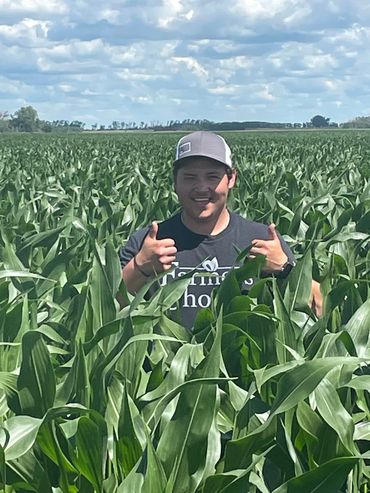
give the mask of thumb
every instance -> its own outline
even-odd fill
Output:
[[[148,236],[153,239],[157,239],[158,227],[158,223],[154,221],[153,221],[150,228]]]
[[[268,239],[270,240],[274,240],[279,239],[276,230],[276,225],[273,223],[268,226]]]

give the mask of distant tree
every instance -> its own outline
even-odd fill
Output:
[[[85,123],[77,120],[73,120],[69,125],[70,130],[75,131],[81,131],[84,129]]]
[[[38,124],[39,129],[43,132],[46,133],[51,133],[53,129],[52,123],[49,121],[45,120],[40,120]]]
[[[120,127],[120,122],[116,121],[113,121],[111,125],[111,129],[116,130],[118,130]]]
[[[316,128],[322,128],[327,127],[329,126],[330,118],[325,118],[324,116],[320,115],[315,115],[311,120],[312,125]]]
[[[8,112],[6,111],[0,111],[0,133],[2,132],[6,132],[10,130],[10,116]]]
[[[97,131],[98,124],[96,123],[91,125],[91,129],[95,131],[96,129]]]
[[[370,116],[360,116],[362,117],[357,117],[354,119],[344,123],[340,126],[343,128],[370,128]]]
[[[28,132],[33,132],[39,129],[39,123],[38,114],[35,108],[31,106],[22,107],[16,111],[12,120],[12,125],[17,131]]]

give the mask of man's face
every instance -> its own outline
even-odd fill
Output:
[[[175,182],[175,189],[184,212],[188,217],[195,221],[205,222],[216,220],[225,208],[229,190],[234,186],[236,176],[234,170],[232,176],[229,180],[224,166],[216,162],[206,158],[192,158],[178,170]]]

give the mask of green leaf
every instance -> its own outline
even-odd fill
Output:
[[[8,461],[7,464],[7,483],[22,491],[32,491],[36,493],[52,493],[52,489],[46,469],[43,468],[30,449],[29,451],[23,454],[21,458]]]
[[[293,407],[303,400],[318,386],[321,381],[330,370],[340,365],[353,365],[354,368],[362,362],[359,358],[349,357],[329,357],[327,358],[318,358],[314,360],[305,362],[297,367],[290,370],[281,377],[278,383],[277,394],[271,410],[271,416],[285,411]]]
[[[266,426],[257,427],[254,433],[250,433],[243,437],[233,440],[228,441],[226,445],[225,458],[225,471],[231,471],[235,469],[248,469],[253,462],[253,455],[260,454],[267,451],[274,440],[276,434],[277,424],[276,419],[273,419],[266,423]],[[256,422],[260,424],[259,419],[255,418]]]
[[[358,462],[358,458],[348,457],[344,457],[334,459],[296,478],[291,479],[278,488],[273,491],[273,493],[337,493],[343,485],[349,473]]]
[[[275,313],[279,320],[276,332],[276,337],[279,342],[276,348],[277,355],[279,363],[285,363],[293,358],[284,346],[285,345],[293,349],[297,349],[296,339],[297,341],[293,323],[291,319],[289,311],[285,305],[280,291],[277,284],[276,279],[274,279],[273,285],[273,289],[275,304]]]
[[[1,270],[0,273],[0,281],[1,279],[14,278],[29,278],[42,279],[46,279],[46,278],[38,274],[33,273],[26,271],[6,270]]]
[[[30,247],[34,248],[38,246],[42,246],[49,247],[57,240],[61,232],[65,229],[64,225],[57,228],[35,234],[25,241],[22,246],[20,252]]]
[[[41,334],[35,331],[24,333],[22,340],[22,360],[18,382],[18,389],[19,399],[22,410],[31,416],[38,417],[43,417],[49,408],[53,406],[55,396],[56,388],[54,371],[50,360],[50,356]]]
[[[180,394],[174,415],[165,428],[160,438],[157,450],[158,455],[162,463],[172,489],[178,493],[191,493],[195,491],[202,478],[204,468],[206,463],[208,435],[213,421],[216,403],[216,386],[198,383],[193,386],[184,388]],[[221,313],[217,326],[216,337],[209,353],[196,369],[190,379],[218,377],[220,364],[221,328]]]
[[[117,439],[115,443],[116,446],[117,460],[122,469],[123,475],[125,478],[133,468],[141,456],[142,454],[142,449],[135,430],[129,404],[129,397],[127,393],[127,387],[125,385],[119,417]]]
[[[285,305],[290,313],[294,310],[303,311],[307,310],[311,293],[312,277],[312,255],[310,250],[308,250],[302,260],[298,262],[292,271],[289,276],[288,287],[285,298]]]
[[[98,425],[91,419],[86,416],[83,416],[79,419],[76,437],[76,454],[73,462],[75,466],[81,473],[93,486],[96,492],[102,493],[103,489],[102,485],[103,481],[103,465],[105,461],[106,435],[106,431],[103,427]]]
[[[352,418],[342,404],[335,388],[327,377],[323,379],[315,390],[315,396],[318,410],[323,419],[336,431],[341,441],[348,451],[354,454],[357,452],[353,442],[354,424]]]
[[[146,469],[144,477],[144,482],[142,488],[141,493],[162,493],[165,491],[167,480],[162,464],[156,452],[150,439],[149,435],[147,435],[147,446],[145,451],[145,455]]]
[[[29,416],[14,416],[5,421],[3,426],[9,433],[9,441],[6,446],[5,451],[5,457],[7,461],[17,459],[31,449],[35,442],[38,431],[42,423],[41,419],[36,418]],[[4,432],[0,427],[0,443],[3,447],[5,443],[5,436]]]
[[[93,262],[93,267],[91,271],[90,282],[90,297],[93,315],[93,333],[95,334],[98,329],[109,322],[113,321],[116,317],[116,309],[114,303],[114,298],[112,294],[113,287],[110,284],[105,271],[105,268],[102,264],[97,252]]]
[[[370,319],[370,299],[368,299],[353,315],[347,324],[346,323],[345,329],[350,335],[356,348],[359,357],[366,355],[369,344],[370,332],[369,333]]]

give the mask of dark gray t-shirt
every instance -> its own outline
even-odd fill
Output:
[[[230,212],[230,220],[226,229],[217,235],[201,235],[193,232],[184,225],[181,219],[181,215],[177,214],[159,224],[157,239],[173,238],[177,249],[176,259],[174,263],[175,269],[164,276],[161,280],[161,284],[166,284],[199,266],[198,272],[212,272],[219,275],[210,277],[202,276],[193,277],[181,301],[181,314],[180,318],[182,325],[190,329],[193,325],[196,314],[198,310],[209,306],[211,301],[211,293],[214,287],[218,286],[229,270],[234,267],[238,252],[248,247],[254,239],[268,240],[268,230],[266,225],[245,219],[236,213]],[[138,253],[142,246],[144,240],[149,231],[149,226],[135,232],[120,251],[120,259],[122,268]],[[294,257],[288,245],[279,235],[283,249],[290,261],[294,262]],[[245,282],[245,288],[252,286],[254,281],[250,279]]]

